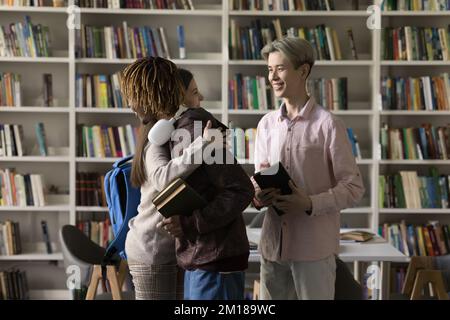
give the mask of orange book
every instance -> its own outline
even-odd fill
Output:
[[[435,255],[429,232],[427,227],[422,227],[422,231],[423,231],[425,245],[428,257],[429,256],[433,256]]]

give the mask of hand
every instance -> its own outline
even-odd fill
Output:
[[[312,202],[310,198],[302,188],[297,188],[292,181],[289,181],[289,185],[293,193],[289,195],[280,195],[275,198],[273,204],[276,208],[281,210],[286,213],[294,212],[299,211],[304,212],[312,209]]]
[[[157,228],[161,228],[165,230],[168,234],[175,238],[179,238],[183,235],[183,231],[181,225],[180,218],[177,214],[177,216],[173,216],[169,218],[164,219],[160,222],[157,224]]]
[[[204,130],[203,133],[203,139],[209,142],[209,143],[213,143],[217,145],[215,148],[222,148],[222,147],[226,149],[228,148],[228,132],[225,131],[220,128],[211,129],[212,125],[212,124],[211,120],[208,120]],[[216,141],[217,135],[217,131],[221,132],[222,138],[222,139],[218,141]]]
[[[268,206],[273,205],[273,203],[277,196],[279,196],[281,193],[279,189],[271,188],[267,188],[269,189],[265,189],[261,190],[259,189],[255,191],[255,196],[262,206]]]

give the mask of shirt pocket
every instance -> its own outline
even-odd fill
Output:
[[[310,170],[322,170],[324,154],[323,146],[318,144],[306,144],[297,144],[295,147],[295,161],[298,165],[299,169],[303,170],[303,175],[308,175],[306,172]]]

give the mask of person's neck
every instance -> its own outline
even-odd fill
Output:
[[[305,105],[309,98],[309,97],[306,93],[306,92],[302,94],[295,97],[292,97],[284,98],[284,102],[286,107],[287,117],[291,120],[298,116],[301,110]]]

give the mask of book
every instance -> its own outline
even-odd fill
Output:
[[[374,238],[374,234],[372,233],[360,230],[355,230],[353,231],[345,232],[340,234],[340,239],[342,240],[346,240],[360,242],[365,242]]]
[[[166,218],[176,215],[191,215],[194,210],[201,209],[207,205],[207,201],[191,186],[187,182],[185,179],[177,178],[153,198],[152,201],[159,212]]]
[[[46,139],[46,135],[44,125],[44,124],[40,122],[35,124],[35,130],[39,148],[40,154],[42,156],[47,156],[48,154],[47,144]]]
[[[284,167],[281,162],[279,162],[253,175],[253,178],[261,189],[265,189],[272,188],[279,189],[282,195],[287,195],[292,194],[292,191],[288,184],[290,180],[292,180]],[[283,211],[275,207],[274,208],[278,215],[283,215],[284,213]]]
[[[347,33],[351,50],[352,56],[354,60],[358,60],[358,57],[355,43],[352,29],[350,28],[348,28],[347,31]]]
[[[43,239],[46,245],[46,249],[48,254],[51,254],[52,252],[52,248],[48,231],[48,226],[46,221],[42,219],[41,224],[42,231],[43,237]]]
[[[43,75],[43,85],[44,83],[43,92],[44,107],[52,107],[53,105],[53,87],[52,89],[53,83],[52,78],[52,74],[47,73]]]
[[[185,37],[184,26],[182,25],[178,25],[177,28],[178,41],[179,51],[179,58],[182,59],[186,59]]]

